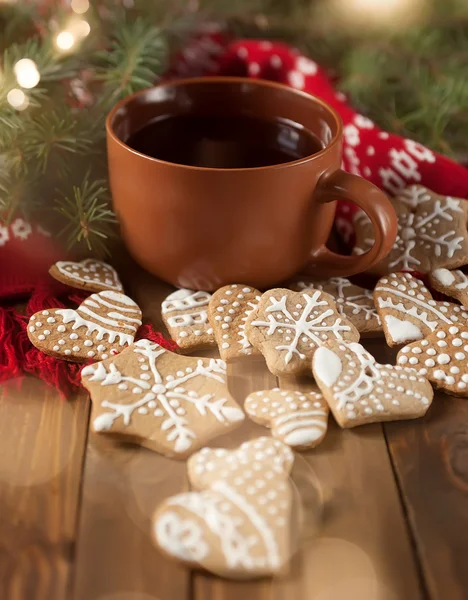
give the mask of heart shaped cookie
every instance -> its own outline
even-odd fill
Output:
[[[433,390],[428,380],[420,375],[413,369],[404,367],[379,364],[359,343],[348,343],[331,342],[324,347],[317,349],[313,359],[313,371],[316,381],[327,401],[337,422],[342,428],[349,428],[368,423],[415,418],[423,416],[432,402]]]
[[[293,511],[293,490],[288,476],[295,457],[289,447],[274,439],[263,437],[246,442],[234,451],[204,448],[188,460],[188,474],[191,485],[198,491],[179,494],[164,501],[153,517],[153,535],[156,545],[165,553],[180,560],[189,566],[197,566],[223,577],[239,579],[248,579],[278,573],[290,558],[297,533],[297,523],[294,517],[298,511]]]
[[[86,290],[93,292],[99,292],[105,290],[110,290],[119,292],[123,292],[123,287],[120,281],[117,273],[113,267],[101,261],[93,259],[86,259],[80,262],[66,261],[59,261],[52,266],[49,271],[50,275],[60,282],[75,288]]]
[[[326,434],[329,409],[322,395],[316,392],[306,392],[275,389],[255,392],[247,397],[244,406],[245,411],[253,421],[271,428],[272,436],[297,450],[303,450],[317,446],[322,441]]]
[[[385,336],[388,345],[393,347],[424,338],[439,327],[464,322],[468,317],[468,312],[461,307],[453,303],[435,301],[422,281],[407,273],[393,273],[380,279],[375,287],[374,296],[376,306],[382,321]]]
[[[429,274],[430,285],[436,290],[461,302],[464,307],[468,307],[468,275],[460,270],[455,270],[451,271],[444,268],[436,269]]]
[[[87,362],[91,360],[102,360],[119,353],[126,347],[133,343],[135,335],[141,324],[142,313],[136,303],[124,294],[112,291],[103,291],[86,298],[77,309],[50,309],[41,311],[31,316],[27,329],[28,336],[33,345],[48,355],[73,362]]]

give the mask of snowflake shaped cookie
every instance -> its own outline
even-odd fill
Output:
[[[468,234],[467,229],[468,201],[439,195],[421,186],[413,186],[392,200],[398,219],[398,235],[393,248],[387,257],[369,271],[381,275],[396,271],[415,271],[426,273],[436,268],[446,267],[454,268],[468,263]],[[359,211],[354,218],[356,241],[354,252],[360,254],[366,252],[374,244],[373,230],[370,220],[363,211]]]
[[[178,356],[147,340],[140,340],[117,357],[84,368],[82,372],[82,383],[90,393],[93,404],[93,431],[110,434],[132,442],[136,441],[142,445],[169,456],[184,458],[207,443],[213,438],[239,425],[244,419],[243,412],[229,394],[226,384],[226,364],[220,360]]]
[[[407,345],[398,353],[397,360],[398,364],[412,367],[421,375],[423,375],[439,389],[443,390],[449,394],[466,397],[468,396],[468,330],[456,325],[443,326],[423,340]]]
[[[321,393],[283,390],[275,388],[271,390],[254,392],[247,397],[244,406],[244,410],[253,421],[271,428],[272,436],[297,450],[303,450],[316,447],[326,435],[329,409]]]
[[[381,318],[386,339],[388,346],[397,346],[423,338],[441,326],[465,322],[468,317],[468,313],[461,307],[453,303],[435,301],[431,294],[422,281],[407,273],[393,273],[380,279],[375,287],[374,296],[376,306]]]
[[[418,374],[414,369],[380,364],[358,343],[347,344],[334,342],[317,350],[313,359],[313,371],[315,379],[326,399],[338,424],[344,429],[368,423],[417,418],[424,415],[432,402],[433,391],[429,382]]]
[[[162,303],[161,311],[163,320],[171,336],[182,350],[189,350],[202,347],[215,345],[213,330],[208,320],[208,314],[207,310],[211,297],[210,293],[203,291],[194,291],[186,289],[179,289],[169,295]]]
[[[433,271],[429,274],[429,280],[432,287],[436,290],[461,302],[463,306],[468,307],[468,275],[460,270],[449,271],[448,269],[441,268]]]
[[[254,288],[248,286],[233,284],[221,288],[212,295],[208,310],[209,320],[212,326],[222,360],[227,360],[249,355],[255,352],[246,335],[245,326],[249,314],[257,307],[260,300],[261,293]]]
[[[41,311],[31,316],[27,329],[28,336],[33,345],[46,354],[54,357],[73,362],[87,362],[91,360],[102,360],[117,354],[133,343],[137,331],[141,324],[142,313],[136,303],[124,294],[108,290],[87,297],[76,309],[50,309]]]
[[[302,373],[310,373],[310,361],[316,349],[331,339],[350,341],[359,341],[359,334],[355,326],[338,313],[335,302],[332,296],[322,291],[298,292],[280,288],[271,290],[262,295],[259,305],[248,318],[246,328],[248,339],[265,357],[269,370],[276,375],[292,375]]]
[[[60,282],[75,288],[98,292],[105,290],[111,290],[121,292],[124,290],[117,273],[113,267],[101,261],[93,259],[87,259],[80,262],[66,261],[59,261],[52,266],[49,271],[50,275]]]
[[[373,295],[372,291],[363,288],[351,282],[348,278],[336,277],[328,280],[313,281],[299,280],[292,283],[290,287],[295,291],[301,291],[322,290],[334,297],[338,311],[343,317],[348,319],[358,330],[362,334],[382,332],[382,328],[378,314],[374,304]]]
[[[202,568],[222,577],[237,579],[249,579],[278,573],[290,558],[296,537],[297,523],[293,518],[297,513],[293,508],[293,490],[288,476],[294,459],[292,451],[278,440],[262,437],[242,444],[237,450],[213,449],[205,448],[191,457],[188,462],[188,474],[191,485],[196,491],[176,495],[164,501],[153,516],[153,535],[156,545],[165,553],[189,566]]]

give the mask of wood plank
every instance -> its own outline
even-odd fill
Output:
[[[349,430],[341,430],[330,416],[328,433],[321,445],[315,449],[300,455],[302,478],[298,480],[296,472],[292,472],[301,496],[305,498],[304,515],[306,533],[301,552],[295,557],[290,577],[277,582],[272,598],[285,600],[291,597],[330,600],[345,596],[352,600],[394,600],[405,598],[417,599],[422,597],[415,563],[381,426],[377,424]],[[315,389],[311,380],[299,379],[293,382],[280,381],[281,387],[308,390]]]
[[[425,417],[421,420],[385,424],[388,445],[411,527],[412,533],[426,583],[431,600],[466,600],[468,587],[468,535],[468,422],[468,403],[465,399],[450,397],[441,393],[436,393],[433,404]],[[390,352],[379,349],[388,356]]]
[[[83,498],[76,565],[75,600],[163,600],[184,599],[189,597],[190,573],[161,555],[153,546],[150,534],[150,519],[157,505],[165,498],[186,489],[185,463],[170,459],[140,447],[114,443],[102,436],[90,433],[83,483]],[[119,271],[123,278],[126,291],[141,307],[146,321],[150,321],[159,329],[163,330],[160,318],[160,303],[172,288],[146,273],[130,260],[124,258],[125,267]],[[126,282],[125,274],[132,274]]]
[[[2,387],[0,398],[0,598],[7,600],[64,600],[69,597],[70,583],[73,568],[74,550],[82,465],[86,441],[89,404],[86,396],[81,394],[67,401],[62,399],[59,394],[38,380],[29,377],[19,381],[11,380]]]
[[[241,582],[229,581],[203,573],[194,573],[193,580],[193,600],[238,600],[243,598],[250,600],[265,600],[270,597],[271,581],[266,579],[259,582]],[[228,379],[230,392],[239,404],[243,406],[245,398],[252,392],[271,388],[277,386],[277,379],[267,369],[262,357],[255,357],[231,362],[228,366]],[[269,435],[268,430],[247,419],[242,426],[229,434],[220,437],[211,445],[221,447],[234,448],[249,439],[264,435]],[[217,351],[212,351],[213,355]]]

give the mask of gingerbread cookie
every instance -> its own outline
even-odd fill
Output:
[[[356,328],[339,314],[333,297],[323,291],[297,292],[281,288],[268,291],[262,295],[259,305],[248,318],[246,328],[248,339],[265,357],[269,370],[276,375],[292,375],[310,372],[310,361],[316,349],[330,339],[353,341],[359,340],[359,334]]]
[[[297,450],[303,450],[316,447],[326,435],[329,409],[321,393],[313,392],[306,392],[282,390],[278,388],[269,390],[254,392],[247,397],[244,406],[244,410],[253,421],[271,428],[272,436]]]
[[[338,311],[343,317],[348,319],[357,329],[362,334],[377,333],[383,331],[378,314],[374,304],[373,296],[373,292],[352,283],[349,279],[341,277],[336,277],[328,280],[312,281],[299,280],[291,283],[290,288],[295,291],[303,291],[322,290],[334,297]]]
[[[437,387],[452,395],[468,397],[468,330],[460,325],[445,325],[432,333],[425,339],[405,346],[397,355],[397,364],[413,367],[419,374],[424,376]]]
[[[162,303],[162,318],[171,336],[177,343],[182,350],[189,350],[201,347],[215,345],[213,330],[208,320],[207,308],[211,297],[210,293],[203,291],[194,291],[186,289],[179,289],[169,295]]]
[[[468,313],[462,307],[449,302],[436,302],[423,282],[407,273],[394,273],[380,279],[375,287],[374,296],[376,306],[382,321],[385,336],[388,345],[393,347],[424,338],[440,326],[460,323],[465,321],[468,317]]]
[[[430,285],[436,290],[446,295],[454,298],[458,300],[466,307],[468,307],[468,275],[460,270],[448,271],[450,270],[441,268],[433,271],[429,274]]]
[[[124,294],[112,291],[103,291],[86,298],[77,309],[50,309],[41,311],[31,316],[27,329],[28,336],[32,344],[47,355],[73,362],[84,362],[102,360],[119,353],[127,346],[132,345],[136,333],[141,324],[142,313],[137,304]]]
[[[93,404],[93,430],[138,443],[168,456],[184,458],[207,443],[213,438],[238,426],[244,420],[244,413],[230,395],[226,383],[226,364],[220,360],[179,356],[147,340],[140,340],[116,357],[84,368],[82,372],[82,383],[90,393]]]
[[[123,292],[123,287],[120,281],[117,273],[113,267],[101,261],[93,259],[87,259],[80,262],[64,261],[59,261],[52,266],[49,271],[50,275],[60,282],[72,287],[93,292],[99,292],[105,290],[110,290],[119,292]]]
[[[156,545],[165,553],[191,567],[202,568],[222,577],[237,579],[250,579],[278,573],[291,557],[297,532],[297,511],[293,510],[293,489],[288,477],[295,457],[289,447],[274,439],[263,437],[243,443],[236,451],[204,448],[188,460],[188,474],[191,485],[196,491],[178,494],[164,501],[153,516],[153,535]]]
[[[224,286],[213,294],[209,303],[208,315],[222,360],[227,360],[252,354],[254,350],[247,337],[245,330],[245,324],[249,315],[257,307],[262,293],[254,288],[238,284]]]
[[[379,364],[359,343],[344,344],[334,341],[317,350],[313,359],[313,371],[316,381],[325,397],[338,424],[344,428],[348,428],[375,422],[417,418],[424,415],[432,402],[433,390],[428,380],[421,376],[413,369],[404,367]]]
[[[439,195],[421,186],[412,186],[391,200],[398,218],[398,234],[393,248],[386,258],[370,269],[370,272],[382,275],[395,271],[406,270],[426,273],[434,269],[443,267],[454,268],[468,264],[468,233],[467,229],[468,211],[468,201]],[[359,211],[354,218],[356,241],[354,253],[361,254],[370,249],[374,243],[373,228],[369,219],[363,211]]]

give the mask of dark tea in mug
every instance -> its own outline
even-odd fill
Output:
[[[313,134],[302,126],[286,119],[277,118],[273,120],[261,119],[246,115],[218,116],[189,114],[185,115],[165,116],[153,120],[126,140],[126,144],[138,152],[154,158],[172,163],[197,167],[219,168],[228,169],[261,167],[291,162],[315,154],[323,148],[322,142]]]

